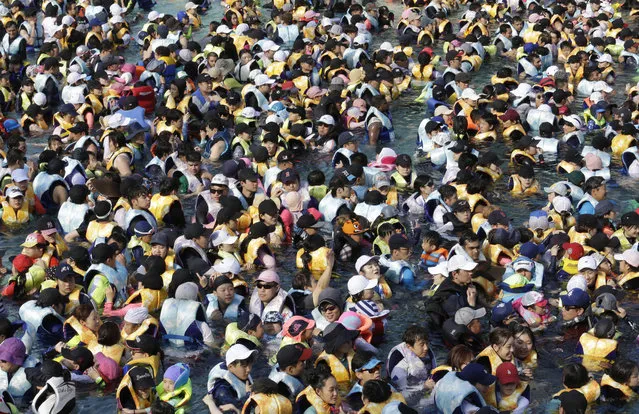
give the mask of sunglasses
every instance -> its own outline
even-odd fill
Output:
[[[328,305],[320,307],[320,312],[324,313],[325,312],[330,311],[334,311],[338,308],[334,305]]]
[[[211,189],[210,192],[212,194],[223,194],[224,192],[224,190],[220,189]]]
[[[259,283],[255,285],[257,289],[265,289],[269,290],[275,288],[277,285],[278,284],[270,283],[267,284]]]
[[[366,369],[362,370],[371,373],[375,373],[380,371],[381,369],[381,365],[377,365],[371,369]]]

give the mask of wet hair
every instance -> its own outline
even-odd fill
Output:
[[[439,192],[442,199],[443,200],[449,199],[450,198],[457,194],[457,192],[456,188],[450,185],[446,184],[444,184],[439,188]]]
[[[459,244],[463,247],[470,242],[479,241],[480,241],[480,237],[475,233],[469,230],[468,230],[461,235],[459,242]]]
[[[151,409],[150,413],[153,414],[171,414],[175,413],[175,408],[169,403],[158,398],[154,401],[154,402],[150,408]]]
[[[171,192],[179,190],[180,183],[178,177],[166,177],[161,182],[159,187],[160,195],[165,196],[170,196]]]
[[[141,185],[134,184],[126,191],[126,195],[129,200],[132,200],[141,196],[150,194],[149,193],[149,189]]]
[[[378,236],[383,237],[385,237],[394,233],[394,228],[392,224],[388,222],[385,222],[380,225],[378,229]]]
[[[195,151],[193,151],[186,154],[186,160],[187,162],[200,163],[202,158],[200,153]]]
[[[431,185],[435,182],[434,181],[430,176],[423,174],[419,174],[416,178],[414,182],[414,188],[417,189],[427,185]]]
[[[417,325],[410,325],[405,331],[402,338],[403,342],[413,347],[418,340],[422,340],[428,342],[428,331],[424,327]]]
[[[251,388],[251,394],[265,394],[270,395],[275,394],[279,394],[280,392],[279,388],[277,383],[272,380],[268,378],[260,378],[256,379]]]
[[[323,236],[317,234],[308,236],[303,242],[302,245],[303,252],[301,257],[304,267],[310,269],[312,260],[311,252],[326,246]]]
[[[364,398],[368,399],[371,403],[381,403],[387,401],[391,396],[392,392],[389,384],[382,380],[368,380],[364,385],[362,393]]]
[[[90,315],[95,310],[91,304],[81,304],[74,310],[73,315],[78,321],[86,321]]]
[[[513,334],[510,330],[506,328],[498,327],[491,331],[489,335],[489,341],[491,345],[495,345],[500,346],[504,344],[511,338],[513,338]]]
[[[320,389],[324,386],[327,380],[333,376],[329,367],[325,364],[319,364],[316,368],[312,370],[306,371],[306,381],[314,390]]]
[[[375,353],[369,351],[361,350],[357,350],[354,355],[352,359],[351,366],[352,370],[355,371],[361,368],[367,364],[371,359],[375,357]]]
[[[307,177],[307,178],[309,185],[321,185],[325,184],[326,177],[325,176],[323,172],[319,170],[314,170],[310,172],[309,173]]]
[[[120,330],[118,325],[114,322],[110,321],[105,321],[100,327],[98,331],[98,343],[105,346],[110,346],[118,344],[120,342],[121,336]]]
[[[292,285],[293,289],[303,290],[310,286],[311,286],[312,282],[311,278],[314,277],[307,271],[300,271],[295,274],[292,279]]]
[[[634,371],[638,369],[637,364],[633,361],[625,359],[618,359],[612,366],[609,370],[609,374],[612,379],[617,382],[621,384],[627,384]]]
[[[4,336],[6,338],[11,337],[14,335],[15,331],[15,327],[11,324],[10,320],[5,317],[0,317],[0,336]]]
[[[590,194],[595,189],[605,184],[605,181],[603,177],[595,176],[588,178],[584,184],[583,189],[585,193]]]
[[[522,334],[527,334],[530,338],[532,342],[533,350],[536,350],[535,336],[532,330],[528,326],[524,325],[515,322],[508,325],[513,337],[516,339],[516,337]]]
[[[463,344],[458,344],[453,347],[450,351],[447,358],[447,365],[451,366],[454,370],[461,371],[462,364],[467,363],[474,359],[474,354],[472,350],[467,346]]]
[[[442,241],[440,234],[436,231],[430,230],[431,231],[427,231],[423,234],[422,241],[423,242],[427,242],[436,246],[440,245]]]
[[[576,363],[572,363],[565,366],[563,370],[562,379],[563,384],[566,388],[573,389],[579,388],[587,384],[589,380],[588,372],[584,366]]]

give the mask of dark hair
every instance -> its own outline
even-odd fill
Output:
[[[566,388],[573,389],[579,388],[587,384],[589,380],[588,372],[584,366],[576,363],[572,363],[565,366],[563,370],[563,378],[562,382]]]
[[[111,321],[105,321],[100,327],[98,331],[98,343],[105,346],[110,346],[115,345],[119,343],[121,339],[121,335],[119,327],[115,322]]]
[[[516,337],[522,334],[527,334],[531,339],[533,347],[533,350],[536,350],[535,336],[532,330],[528,326],[520,324],[515,322],[516,323],[511,323],[508,328],[511,330],[512,335],[516,340]]]
[[[200,153],[195,151],[191,151],[186,154],[186,161],[189,162],[193,162],[200,163],[202,158]]]
[[[329,367],[325,364],[317,364],[319,365],[312,370],[306,371],[306,382],[314,389],[321,389],[325,384],[327,380],[333,376]]]
[[[155,148],[154,152],[156,157],[161,158],[164,156],[169,155],[173,152],[173,148],[169,141],[162,139],[158,139],[156,142]]]
[[[467,346],[463,344],[458,344],[453,347],[450,351],[447,358],[447,365],[451,366],[455,370],[461,371],[461,367],[462,363],[473,360],[474,354],[472,350]]]
[[[475,233],[472,231],[468,230],[461,235],[459,242],[459,244],[463,247],[470,242],[479,241],[480,241],[480,237]]]
[[[94,307],[90,304],[81,304],[74,310],[73,315],[78,321],[85,321],[93,311],[95,311]]]
[[[169,403],[158,398],[154,401],[154,402],[151,407],[151,414],[171,414],[175,413],[175,408]]]
[[[150,191],[149,189],[141,185],[137,184],[132,184],[126,192],[126,195],[129,200],[132,200],[136,198],[144,195],[148,195]]]
[[[293,289],[303,290],[312,285],[311,277],[314,277],[307,271],[301,271],[296,273],[293,277],[292,281],[292,285]]]
[[[354,355],[351,362],[351,367],[353,371],[355,371],[361,368],[367,364],[371,359],[375,357],[375,353],[369,351],[361,350],[357,350]]]
[[[5,317],[0,317],[0,336],[4,336],[6,338],[11,337],[14,335],[15,331],[15,327],[11,324],[10,320]]]
[[[605,181],[603,177],[595,176],[588,178],[584,184],[583,189],[585,193],[590,194],[595,189],[605,184]]]
[[[436,246],[440,245],[442,241],[440,234],[435,231],[431,230],[425,232],[422,237],[422,242],[427,242]]]
[[[171,192],[179,190],[180,183],[178,177],[172,176],[174,177],[165,177],[161,182],[159,187],[160,195],[165,196],[170,196]]]
[[[379,226],[378,231],[378,236],[383,237],[385,237],[394,233],[394,228],[392,224],[388,222],[384,222]]]
[[[420,339],[427,342],[429,338],[428,335],[428,331],[424,327],[417,325],[410,325],[405,331],[402,338],[403,342],[407,343],[408,345],[413,346]]]
[[[513,338],[513,333],[507,328],[498,327],[491,331],[489,335],[489,341],[491,345],[497,345],[501,346],[507,342],[509,338]]]
[[[633,361],[625,359],[618,359],[613,365],[610,369],[609,372],[610,377],[615,381],[621,384],[626,384],[628,383],[633,372],[638,368],[636,363]]]
[[[387,401],[391,397],[392,393],[390,386],[388,383],[382,380],[368,380],[364,385],[362,393],[363,397],[374,403],[381,403]]]
[[[275,394],[279,394],[279,388],[277,383],[272,380],[268,378],[260,378],[256,379],[251,388],[251,394],[265,394],[270,395]]]
[[[435,182],[433,180],[430,176],[423,174],[419,174],[416,178],[414,182],[414,188],[417,189],[427,185],[431,185]]]
[[[325,183],[325,179],[326,180],[325,176],[323,172],[319,170],[314,170],[310,172],[309,173],[307,177],[307,178],[309,185],[313,185],[313,186],[326,184]]]
[[[456,188],[450,185],[447,184],[443,184],[438,190],[439,192],[442,200],[445,200],[450,198],[456,195],[458,193],[457,192]]]

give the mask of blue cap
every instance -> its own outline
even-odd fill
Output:
[[[537,45],[534,43],[526,43],[524,46],[524,52],[527,54],[533,53],[537,49]]]
[[[8,119],[4,121],[3,125],[4,127],[7,132],[10,132],[19,128],[20,126],[18,122],[16,120],[12,119]]]
[[[177,20],[180,21],[184,18],[189,16],[187,14],[185,11],[181,11],[177,13]]]
[[[496,381],[496,377],[492,375],[485,369],[483,365],[473,362],[465,366],[457,375],[459,378],[472,384],[476,384],[478,383],[483,385],[488,386],[492,384]]]
[[[374,357],[373,358],[369,360],[366,364],[358,369],[354,370],[357,372],[361,372],[366,370],[370,370],[382,364],[382,361]]]
[[[587,292],[583,290],[578,288],[574,288],[566,295],[561,295],[562,305],[564,307],[578,307],[585,308],[590,305],[590,297]]]
[[[524,256],[530,259],[534,259],[538,254],[543,254],[545,250],[543,245],[538,245],[533,242],[526,242],[520,246],[519,253]]]
[[[64,261],[59,264],[59,265],[56,270],[56,278],[59,279],[65,279],[68,277],[80,277],[80,275],[76,272],[73,269],[69,264]]]
[[[89,23],[90,27],[101,26],[102,24],[102,23],[99,19],[95,18],[93,19],[91,19]]]
[[[273,101],[269,106],[269,111],[278,112],[279,112],[285,109],[285,108],[282,102],[278,101]]]
[[[60,106],[59,111],[59,112],[63,114],[67,114],[75,116],[79,115],[77,113],[77,112],[72,104],[64,104]]]
[[[514,313],[514,309],[511,302],[501,302],[494,307],[491,314],[491,321],[493,325],[497,325],[501,323],[509,316]]]
[[[154,230],[152,226],[145,220],[140,220],[135,226],[134,230],[136,236],[144,236],[153,234]]]

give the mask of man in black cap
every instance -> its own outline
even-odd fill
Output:
[[[304,362],[308,360],[312,357],[312,350],[300,343],[294,343],[292,344],[283,346],[279,350],[276,357],[277,361],[277,368],[274,368],[269,375],[269,378],[278,384],[284,395],[289,395],[293,400],[305,387],[301,380],[304,370]]]
[[[155,398],[153,391],[155,386],[154,375],[147,368],[140,366],[133,367],[126,375],[130,378],[131,387],[123,387],[118,396],[118,406],[129,412],[137,412],[140,407],[151,405]]]
[[[66,261],[62,261],[57,267],[55,271],[56,280],[55,284],[50,286],[55,286],[60,294],[68,299],[68,302],[66,303],[63,315],[68,316],[72,314],[75,308],[81,304],[89,303],[93,305],[91,297],[84,293],[82,287],[83,279],[83,275],[77,273]],[[49,282],[45,282],[49,287]]]
[[[46,288],[41,290],[40,294],[37,300],[31,300],[25,303],[20,307],[19,312],[20,319],[30,325],[41,338],[49,343],[57,343],[64,340],[62,331],[64,319],[61,315],[64,313],[65,306],[68,301],[67,297],[61,295],[57,288]]]
[[[62,66],[58,58],[56,57],[51,57],[44,59],[41,63],[43,66],[43,72],[36,75],[35,82],[35,86],[36,92],[43,92],[46,96],[48,105],[53,108],[57,107],[60,103],[60,93],[59,82],[57,78],[59,75],[59,67]]]
[[[257,173],[252,168],[243,168],[238,173],[238,177],[239,185],[238,185],[232,189],[233,195],[239,199],[244,209],[248,209],[253,203],[256,194],[260,191],[258,183],[259,177]]]
[[[293,240],[294,244],[298,245],[311,235],[317,234],[318,229],[322,227],[322,222],[318,221],[314,216],[309,213],[305,213],[297,220],[296,227],[297,229],[294,235]]]
[[[40,200],[43,206],[49,214],[56,215],[60,207],[68,198],[68,186],[64,178],[64,172],[67,162],[58,158],[52,158],[48,163],[45,171],[41,171],[35,178],[33,182],[33,189],[35,194]]]
[[[211,268],[211,263],[207,255],[206,251],[209,247],[209,239],[211,231],[204,228],[202,224],[198,223],[192,223],[185,227],[183,236],[178,237],[175,242],[174,249],[177,263],[192,272],[200,273],[201,276]]]
[[[345,168],[349,166],[351,162],[349,157],[354,153],[358,151],[358,142],[356,137],[349,131],[345,131],[338,136],[338,140],[337,149],[332,159],[332,164],[333,168]]]
[[[279,153],[277,157],[277,165],[268,169],[264,175],[264,187],[269,188],[276,180],[281,171],[290,168],[294,167],[293,161],[294,159],[294,155],[291,151],[285,150]]]

